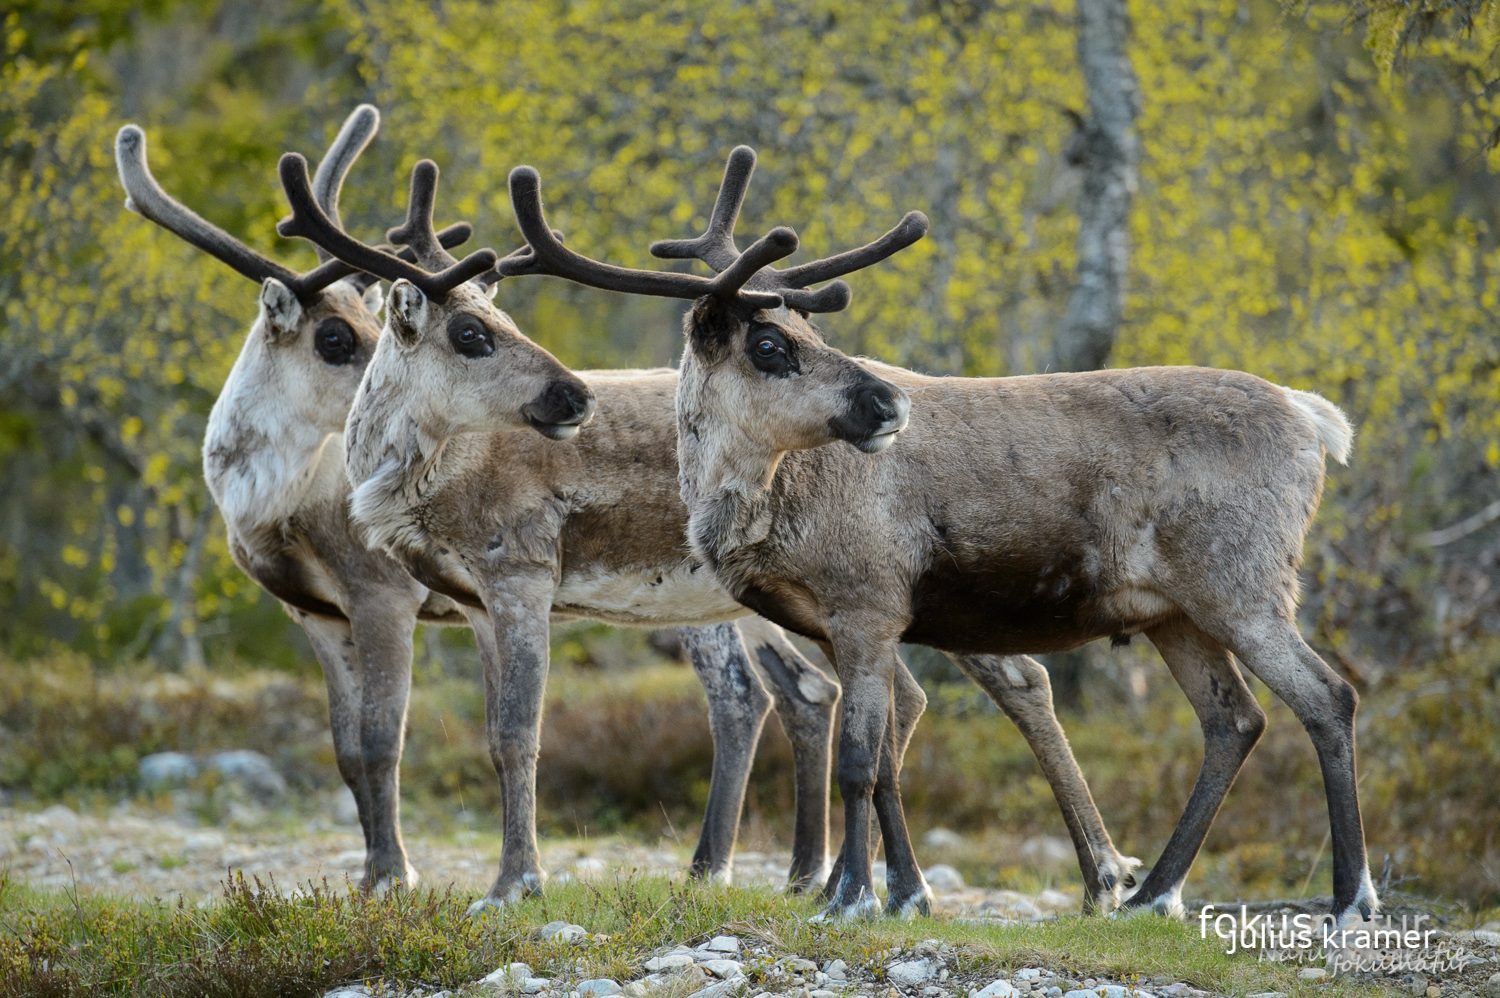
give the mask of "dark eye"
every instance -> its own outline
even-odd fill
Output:
[[[488,327],[472,315],[460,315],[451,320],[449,326],[449,334],[450,342],[455,352],[464,357],[473,358],[488,357],[494,353],[495,347],[493,336]]]
[[[792,346],[780,330],[767,327],[752,329],[748,341],[748,354],[753,366],[764,373],[775,376],[786,376],[800,370]]]
[[[330,317],[317,325],[314,336],[314,347],[319,356],[328,364],[337,366],[346,364],[353,360],[357,352],[357,340],[352,330],[344,320]]]

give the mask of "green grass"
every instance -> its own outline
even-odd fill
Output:
[[[1226,956],[1214,942],[1200,939],[1196,927],[1146,916],[1126,919],[1068,918],[1040,924],[1003,926],[959,924],[937,918],[821,926],[809,922],[815,903],[761,890],[631,877],[610,883],[574,883],[549,887],[547,894],[477,920],[465,915],[470,896],[421,890],[374,898],[326,885],[283,896],[236,878],[219,901],[201,907],[37,890],[0,881],[0,996],[96,994],[172,998],[318,995],[337,984],[360,980],[396,988],[460,988],[507,962],[521,960],[548,977],[634,977],[645,954],[666,944],[699,941],[723,929],[770,942],[779,953],[818,960],[841,958],[857,968],[882,969],[895,951],[935,937],[959,947],[961,975],[981,976],[1035,963],[1085,977],[1147,980],[1164,974],[1211,991],[1240,995],[1267,990],[1326,998],[1371,994],[1370,984],[1305,984],[1289,969]],[[599,935],[584,947],[539,941],[533,930],[554,918],[574,922]],[[753,979],[760,972],[752,961],[746,967]]]

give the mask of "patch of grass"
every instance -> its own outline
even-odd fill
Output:
[[[698,942],[722,930],[772,943],[779,953],[817,960],[840,958],[878,975],[894,952],[935,937],[959,946],[962,974],[986,975],[1036,963],[1083,976],[1144,979],[1164,973],[1202,988],[1236,995],[1274,989],[1292,996],[1335,998],[1372,993],[1369,984],[1312,985],[1298,980],[1293,970],[1226,955],[1214,942],[1199,939],[1196,927],[1149,917],[1118,919],[1069,918],[1032,925],[987,926],[926,919],[832,925],[812,924],[815,902],[769,892],[650,878],[555,885],[546,894],[476,920],[466,916],[469,896],[428,891],[398,892],[376,898],[323,885],[283,894],[237,877],[219,902],[202,908],[42,892],[0,881],[0,997],[88,994],[169,998],[317,994],[348,981],[364,981],[394,988],[459,989],[506,962],[523,961],[545,976],[574,981],[596,976],[635,977],[647,952],[671,943]],[[599,936],[584,946],[539,941],[533,930],[554,919],[576,922]]]
[[[136,869],[136,864],[123,860],[116,860],[111,863],[111,870],[116,874],[124,874]]]
[[[159,858],[158,863],[159,868],[163,870],[171,870],[185,865],[187,861],[185,857],[175,856],[168,854],[164,854]]]

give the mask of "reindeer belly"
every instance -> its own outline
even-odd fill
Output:
[[[554,597],[554,612],[619,624],[656,627],[667,626],[691,626],[719,622],[746,615],[750,612],[735,601],[714,581],[712,573],[706,566],[683,560],[670,568],[646,565],[603,570],[596,568],[565,571]]]

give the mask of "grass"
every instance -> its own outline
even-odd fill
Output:
[[[770,942],[779,953],[821,961],[839,958],[877,978],[895,954],[933,937],[958,946],[960,975],[977,979],[1030,964],[1065,970],[1075,976],[1147,981],[1160,974],[1215,992],[1240,995],[1269,990],[1331,998],[1373,993],[1369,983],[1310,984],[1299,980],[1292,969],[1225,955],[1216,943],[1198,938],[1197,927],[1150,917],[1120,919],[1072,918],[1027,925],[958,924],[936,918],[820,926],[809,922],[815,903],[762,890],[630,877],[612,883],[554,884],[546,894],[478,920],[465,916],[469,896],[418,890],[373,897],[323,884],[284,894],[238,878],[227,884],[222,900],[201,907],[124,901],[103,896],[39,891],[0,880],[0,996],[106,995],[199,998],[316,995],[344,982],[361,981],[394,989],[459,989],[507,962],[523,961],[545,976],[576,980],[599,976],[633,978],[646,954],[669,943],[696,942],[724,930]],[[555,918],[578,923],[597,936],[583,947],[538,940],[535,928]],[[752,980],[768,971],[752,962],[746,965]]]

